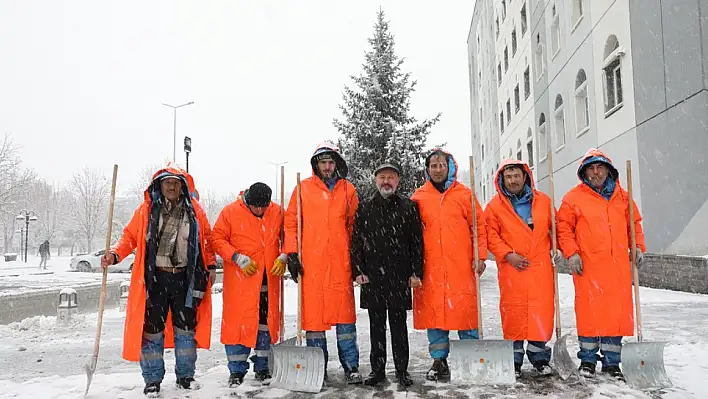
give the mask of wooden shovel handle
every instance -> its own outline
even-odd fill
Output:
[[[477,302],[477,327],[479,339],[483,339],[482,308],[481,302],[480,277],[477,266],[479,258],[477,222],[476,200],[475,191],[474,162],[473,156],[469,156],[470,172],[471,203],[472,211],[473,246],[475,279],[476,294]]]
[[[280,252],[282,253],[284,242],[284,217],[285,213],[284,196],[284,176],[285,178],[284,166],[281,166],[280,193],[281,219],[280,242]],[[281,275],[280,282],[280,300],[279,304],[280,316],[280,326],[279,341],[281,344],[284,340],[285,325],[284,320],[284,298],[285,294],[284,287],[284,279]]]
[[[553,254],[557,249],[557,240],[556,217],[554,185],[553,151],[549,149],[547,157],[548,161],[549,190],[549,194],[551,201],[551,244]],[[556,339],[560,339],[562,334],[561,327],[559,295],[558,278],[558,265],[554,265],[554,297],[555,319],[555,325]]]
[[[629,200],[628,211],[630,230],[631,251],[630,255],[633,280],[634,296],[636,319],[637,336],[639,343],[643,341],[641,310],[639,291],[639,277],[636,265],[636,247],[637,249],[634,216],[634,211],[633,190],[632,179],[631,160],[626,160],[627,178],[627,187]]]
[[[296,181],[297,219],[297,242],[298,258],[302,266],[302,212],[301,189],[301,181],[300,174],[298,171]],[[301,314],[302,300],[302,276],[299,276],[298,287],[298,299],[297,322],[297,339],[298,345],[302,345],[302,318]]]

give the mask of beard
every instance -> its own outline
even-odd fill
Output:
[[[379,188],[379,193],[383,196],[381,197],[387,198],[394,194],[395,190],[392,186],[388,185],[384,185],[380,187]]]

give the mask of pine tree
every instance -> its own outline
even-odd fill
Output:
[[[440,113],[434,118],[420,122],[409,114],[410,106],[410,96],[414,89],[417,81],[410,81],[410,73],[402,73],[401,68],[403,61],[394,54],[394,37],[389,31],[389,24],[384,18],[384,12],[379,10],[374,28],[374,35],[368,41],[372,48],[365,53],[363,73],[358,76],[350,76],[357,89],[344,86],[343,103],[339,106],[343,116],[342,120],[335,119],[334,124],[341,135],[338,141],[341,151],[349,166],[349,178],[357,189],[360,199],[368,198],[376,192],[373,174],[376,167],[385,162],[391,162],[401,167],[401,175],[398,193],[407,197],[425,182],[424,173],[424,162],[426,141],[432,126],[439,121]]]

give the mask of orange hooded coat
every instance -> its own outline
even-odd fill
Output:
[[[581,182],[564,196],[557,216],[558,242],[564,256],[569,257],[575,254],[580,254],[583,266],[582,277],[574,274],[576,323],[579,336],[591,337],[606,336],[632,336],[634,323],[632,292],[632,281],[629,252],[630,241],[629,210],[629,200],[627,191],[621,187],[617,169],[612,166],[610,159],[597,149],[590,149],[581,161],[578,170],[578,176]],[[609,179],[614,177],[616,185],[609,201],[584,182],[584,165],[594,159],[601,160],[610,167]],[[645,251],[643,231],[641,225],[641,218],[637,205],[633,202],[637,245],[641,250]]]
[[[350,243],[355,214],[359,203],[355,187],[346,178],[346,166],[336,147],[332,146],[326,150],[333,153],[337,164],[337,172],[340,176],[331,192],[315,172],[316,162],[312,159],[313,175],[301,182],[302,212],[302,256],[301,261],[304,272],[301,278],[302,288],[302,326],[305,331],[327,331],[334,325],[352,323],[356,321],[355,306],[350,259]],[[295,189],[289,202],[285,218],[285,253],[297,253],[297,189]]]
[[[282,226],[282,211],[280,206],[271,202],[261,218],[255,216],[248,208],[241,195],[239,199],[224,208],[216,221],[212,235],[214,249],[224,259],[223,304],[221,331],[221,343],[232,345],[240,344],[253,349],[256,344],[259,322],[259,302],[264,272],[267,276],[268,290],[268,326],[272,343],[278,342],[280,331],[280,277],[270,274],[275,260],[279,256],[280,234]],[[231,262],[235,253],[243,254],[251,258],[258,266],[258,270],[253,276],[246,276],[238,265]]]
[[[411,199],[418,204],[423,225],[423,239],[424,259],[422,287],[414,289],[413,307],[414,329],[470,330],[477,328],[476,296],[472,228],[472,194],[470,189],[457,181],[457,165],[452,155],[448,155],[448,188],[442,194],[435,188],[426,172],[427,182],[414,193]],[[487,255],[486,229],[483,211],[475,196],[477,222],[479,259],[486,259]]]
[[[160,170],[153,175],[153,180],[145,191],[143,203],[138,207],[117,243],[112,247],[111,252],[116,254],[119,260],[124,258],[137,248],[131,276],[131,281],[127,305],[124,332],[123,359],[130,361],[140,361],[146,300],[145,268],[147,234],[152,202],[150,196],[149,189],[157,177],[164,173],[170,173],[182,177],[187,184],[188,195],[182,197],[191,204],[196,217],[199,245],[199,254],[202,258],[204,268],[216,264],[215,254],[211,247],[211,229],[206,215],[198,201],[190,197],[195,191],[192,177],[180,168],[169,166]],[[197,311],[196,339],[198,348],[210,349],[211,337],[212,311],[210,282],[208,282],[206,291]],[[174,335],[170,312],[166,321],[164,348],[174,348]]]
[[[515,340],[548,341],[552,336],[554,325],[554,281],[553,268],[550,255],[551,245],[551,201],[547,195],[536,190],[531,170],[525,163],[505,158],[498,170],[494,182],[498,192],[486,206],[485,214],[488,248],[495,257],[498,269],[498,277],[500,292],[500,309],[504,339]],[[532,231],[527,223],[517,214],[510,200],[503,191],[502,172],[508,165],[520,165],[526,172],[526,183],[532,189],[533,195],[531,209],[534,229]],[[506,260],[505,256],[514,251],[531,262],[527,269],[519,271]]]

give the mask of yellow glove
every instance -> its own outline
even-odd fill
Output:
[[[244,268],[242,269],[244,274],[247,276],[251,276],[255,274],[258,270],[258,266],[255,262],[251,260],[249,264]]]
[[[275,276],[281,276],[284,274],[286,267],[286,262],[287,256],[285,253],[281,253],[278,258],[274,261],[274,264],[271,270],[271,274]]]
[[[258,265],[252,260],[248,256],[236,253],[235,253],[232,260],[242,269],[243,273],[247,276],[251,276],[255,274],[258,269]]]

